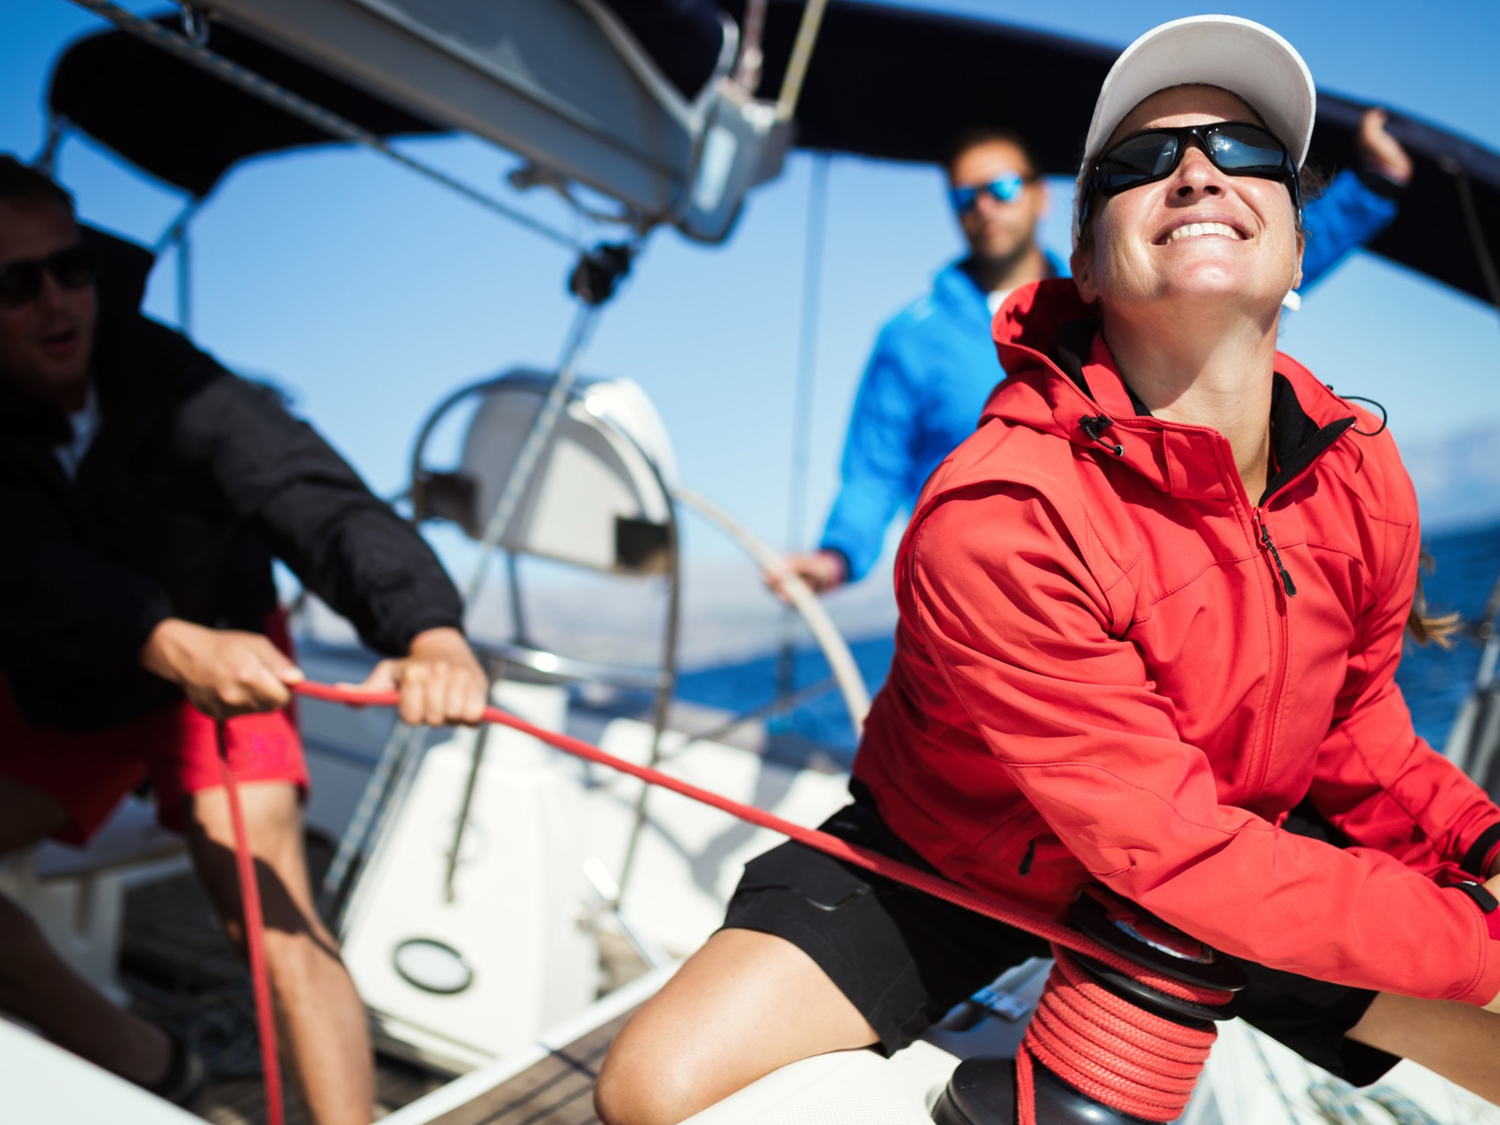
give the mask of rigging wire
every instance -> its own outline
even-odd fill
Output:
[[[827,152],[815,153],[810,179],[799,332],[797,373],[794,394],[792,452],[789,485],[786,543],[788,551],[800,550],[803,544],[812,411],[820,322],[822,281],[830,158]],[[795,670],[796,615],[789,605],[782,613],[777,671],[777,692],[786,696],[794,690]]]
[[[536,467],[552,436],[577,378],[579,360],[590,338],[601,306],[581,301],[569,331],[557,374],[507,477],[505,485],[486,523],[479,546],[479,555],[464,594],[466,607],[472,610],[481,592],[493,557],[530,482]]]
[[[817,40],[826,6],[826,0],[808,0],[798,30],[776,105],[777,117],[784,122],[793,119],[813,50]]]
[[[477,560],[464,594],[465,608],[472,613],[481,593],[493,559],[541,459],[549,445],[578,376],[578,362],[592,334],[601,305],[584,299],[579,303],[556,376],[506,478],[505,485],[485,525]],[[455,900],[455,882],[486,746],[488,726],[481,726],[472,753],[470,767],[461,799],[444,875],[445,901]]]
[[[1479,269],[1489,292],[1492,305],[1500,314],[1500,274],[1481,223],[1468,175],[1456,160],[1444,161],[1443,169],[1453,175],[1461,209]],[[1485,642],[1485,651],[1476,685],[1481,688],[1488,685],[1494,674],[1496,658],[1500,653],[1500,640],[1497,636],[1496,623],[1500,613],[1500,575],[1497,575],[1476,628],[1476,635]]]
[[[398,151],[385,139],[234,62],[153,21],[141,17],[107,0],[70,0],[119,28],[217,77],[235,87],[336,138],[366,147],[548,240],[577,252],[585,249],[582,241],[428,164]]]
[[[1481,274],[1488,290],[1491,304],[1500,313],[1500,274],[1483,230],[1467,173],[1458,161],[1444,161],[1444,170],[1453,175],[1465,223]]]

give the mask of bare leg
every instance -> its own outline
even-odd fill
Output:
[[[863,1016],[803,951],[781,938],[755,931],[728,929],[717,932],[631,1020],[615,1040],[598,1080],[595,1097],[599,1117],[608,1125],[673,1125],[784,1065],[825,1052],[869,1046],[879,1038]]]
[[[1470,1005],[1449,1001],[1425,1000],[1390,994],[1379,994],[1359,1022],[1347,1034],[1349,1038],[1412,1060],[1494,1104],[1500,1104],[1500,1016]]]
[[[265,782],[243,784],[240,793],[247,833],[256,864],[265,925],[266,962],[278,1014],[278,1031],[315,1125],[367,1125],[373,1116],[373,1063],[364,1007],[338,954],[334,940],[316,916],[302,845],[302,822],[295,787],[284,783]],[[197,868],[232,940],[243,948],[243,931],[232,822],[224,789],[200,791],[190,799],[188,839]]]
[[[0,895],[0,1008],[29,1024],[61,1046],[129,1080],[146,1086],[163,1079],[170,1063],[171,1045],[163,1031],[116,1006],[76,973],[53,951],[29,914],[6,897]],[[14,852],[62,828],[69,821],[65,809],[49,795],[0,777],[0,856]]]

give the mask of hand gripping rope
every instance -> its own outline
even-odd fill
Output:
[[[1192,939],[1123,902],[1107,905],[1091,897],[1082,898],[1071,916],[1075,927],[992,899],[881,854],[724,797],[650,768],[625,761],[581,740],[544,729],[494,707],[486,707],[483,720],[510,727],[562,751],[684,795],[867,870],[1050,941],[1057,961],[1015,1061],[1014,1116],[996,1117],[961,1088],[977,1064],[993,1066],[997,1060],[971,1060],[961,1065],[938,1108],[938,1120],[963,1125],[1018,1121],[1020,1125],[1036,1125],[1038,1107],[1047,1109],[1049,1125],[1075,1121],[1104,1122],[1097,1114],[1103,1106],[1137,1120],[1169,1122],[1182,1114],[1216,1036],[1212,1021],[1229,1017],[1228,1007],[1239,984],[1238,973]],[[395,706],[396,692],[368,692],[305,682],[292,689],[307,698],[355,706]],[[1078,1104],[1080,1093],[1088,1098],[1087,1115],[1068,1115],[1070,1098]]]

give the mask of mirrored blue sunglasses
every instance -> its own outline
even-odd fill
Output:
[[[950,200],[955,211],[961,216],[976,207],[981,190],[996,201],[1007,204],[1016,202],[1020,197],[1029,178],[1013,172],[997,178],[985,184],[949,188]]]

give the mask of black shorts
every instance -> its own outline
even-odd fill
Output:
[[[759,931],[785,938],[807,953],[871,1024],[886,1055],[906,1046],[956,1005],[1029,957],[1050,957],[1050,946],[1042,939],[790,841],[750,861],[728,907],[724,927]],[[1245,1020],[1319,1066],[1358,1086],[1372,1084],[1398,1061],[1396,1057],[1346,1038],[1344,1033],[1361,1018],[1376,994],[1240,961],[1249,982],[1237,998],[1237,1012]],[[934,870],[886,825],[858,783],[850,787],[856,800],[824,823],[821,830],[916,867]],[[1308,807],[1295,811],[1286,828],[1343,845],[1336,830]]]

